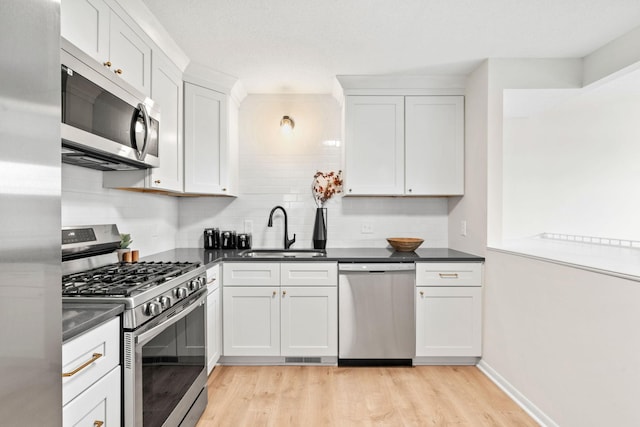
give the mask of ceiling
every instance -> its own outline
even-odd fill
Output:
[[[142,0],[192,60],[214,70],[239,78],[249,93],[331,93],[337,75],[466,75],[487,58],[580,58],[640,25],[640,3],[635,0],[316,0]]]

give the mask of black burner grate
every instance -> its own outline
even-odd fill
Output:
[[[128,297],[146,290],[184,274],[199,267],[200,263],[186,262],[140,262],[136,263],[116,263],[83,272],[66,275],[62,277],[62,296],[99,296],[103,295]]]

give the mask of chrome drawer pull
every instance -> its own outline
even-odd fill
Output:
[[[458,278],[458,274],[456,273],[439,273],[440,278]]]
[[[64,373],[62,373],[62,377],[70,377],[76,374],[85,368],[93,363],[101,357],[103,356],[102,354],[98,353],[94,353],[91,359],[72,371]]]

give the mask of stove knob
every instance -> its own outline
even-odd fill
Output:
[[[186,287],[180,287],[174,290],[174,294],[178,300],[186,297],[188,293],[188,291]]]
[[[159,301],[161,305],[163,310],[166,309],[170,308],[172,306],[171,299],[172,298],[165,296],[161,296],[163,297],[160,297]]]
[[[160,303],[161,302],[149,302],[146,308],[146,314],[150,316],[155,316],[161,313],[162,311],[162,307]]]
[[[198,280],[200,284],[200,287],[204,287],[206,284],[206,278],[202,277],[199,277]]]
[[[189,288],[191,291],[195,291],[199,289],[200,288],[200,284],[198,280],[193,280],[189,282]]]

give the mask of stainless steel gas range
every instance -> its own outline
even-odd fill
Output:
[[[119,246],[120,236],[116,225],[96,225],[92,226],[64,227],[62,231],[62,253],[63,265],[62,292],[64,302],[124,303],[122,353],[123,368],[123,425],[127,427],[176,426],[195,426],[207,403],[206,380],[206,276],[204,266],[193,262],[146,262],[126,263],[118,262],[116,250]]]

